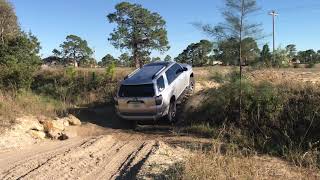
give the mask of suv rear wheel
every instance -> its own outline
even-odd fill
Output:
[[[170,102],[169,111],[167,116],[167,120],[170,122],[175,122],[176,120],[176,113],[177,109],[176,106],[176,102],[175,100],[171,100]]]

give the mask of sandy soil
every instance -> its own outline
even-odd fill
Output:
[[[184,160],[189,151],[181,147],[190,144],[209,142],[209,140],[205,140],[189,137],[181,137],[174,134],[174,127],[168,123],[162,122],[156,125],[151,124],[147,125],[140,125],[134,130],[130,129],[132,124],[118,120],[111,105],[98,108],[88,108],[76,109],[73,113],[83,122],[83,126],[71,126],[67,128],[68,134],[72,134],[72,138],[62,141],[54,141],[50,140],[34,141],[29,135],[25,135],[26,139],[17,139],[17,137],[24,137],[23,132],[18,130],[19,134],[14,133],[13,135],[4,134],[2,138],[7,140],[2,143],[7,146],[0,147],[0,179],[136,179],[140,171],[139,178],[144,179],[145,175],[152,173],[154,178],[155,177],[173,164]],[[156,162],[158,168],[150,172],[150,166],[153,166]],[[17,127],[24,127],[21,123],[11,132],[16,132]]]
[[[146,134],[143,133],[143,128],[140,128],[140,132],[131,132],[131,130],[118,130],[99,127],[91,123],[87,123],[81,127],[73,127],[72,131],[76,132],[81,132],[78,137],[73,138],[63,141],[44,141],[40,143],[22,147],[18,149],[6,149],[0,150],[0,179],[135,179],[147,159],[151,158],[150,163],[155,162],[159,162],[160,169],[164,169],[174,163],[183,159],[180,154],[185,156],[186,152],[184,149],[167,145],[166,140],[174,142],[169,136],[164,137],[160,135],[154,134],[147,135],[149,130],[146,130]],[[163,152],[167,152],[167,156],[158,156]],[[168,131],[165,128],[159,131]],[[156,172],[161,174],[161,171]]]

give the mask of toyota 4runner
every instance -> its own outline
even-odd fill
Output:
[[[148,120],[156,120],[160,118],[165,117],[171,122],[175,120],[176,116],[176,105],[177,101],[186,91],[193,92],[194,88],[194,77],[192,68],[190,65],[173,62],[156,62],[145,65],[141,68],[136,70],[126,77],[121,83],[116,96],[115,97],[115,104],[117,113],[122,119],[139,121]]]

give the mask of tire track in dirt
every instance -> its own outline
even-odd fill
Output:
[[[76,140],[68,142],[68,144],[63,143],[57,145],[65,145],[63,146],[58,146],[54,145],[51,149],[44,148],[41,146],[37,149],[32,148],[31,150],[25,149],[27,150],[19,150],[16,152],[5,153],[1,154],[0,162],[0,164],[5,164],[8,166],[4,167],[1,166],[0,171],[0,179],[16,179],[26,174],[34,169],[38,168],[44,164],[49,160],[52,159],[59,154],[65,153],[65,152],[69,151],[69,149],[75,146],[81,145],[85,139],[81,139],[83,140]],[[36,151],[40,149],[42,149],[42,151]]]
[[[123,179],[123,177],[133,179],[139,170],[144,161],[150,154],[156,146],[156,142],[153,140],[141,140],[132,138],[131,135],[124,135],[122,136],[124,140],[120,140],[111,135],[102,135],[104,136],[92,137],[78,143],[73,143],[69,146],[65,147],[55,147],[50,151],[43,153],[35,154],[30,157],[27,156],[16,162],[10,163],[10,159],[7,163],[14,164],[0,171],[0,179]]]

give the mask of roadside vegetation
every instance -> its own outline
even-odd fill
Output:
[[[180,132],[195,136],[213,139],[212,147],[198,150],[186,163],[172,167],[174,176],[193,179],[217,179],[234,178],[247,179],[265,177],[275,178],[272,173],[281,173],[277,178],[310,177],[311,179],[320,176],[316,173],[320,166],[319,135],[319,106],[320,98],[319,83],[303,82],[294,82],[295,76],[289,76],[285,79],[274,79],[274,81],[266,81],[263,74],[268,75],[270,70],[253,70],[247,69],[244,74],[243,87],[242,117],[239,121],[239,78],[238,72],[231,69],[226,73],[226,69],[203,69],[196,69],[199,84],[212,79],[219,85],[198,91],[196,95],[202,98],[201,102],[187,112],[187,125],[181,128]],[[288,71],[270,71],[274,74],[290,74],[291,72],[296,75],[305,73],[293,70]],[[256,73],[261,76],[252,78],[251,75]],[[290,171],[296,172],[291,175]]]

